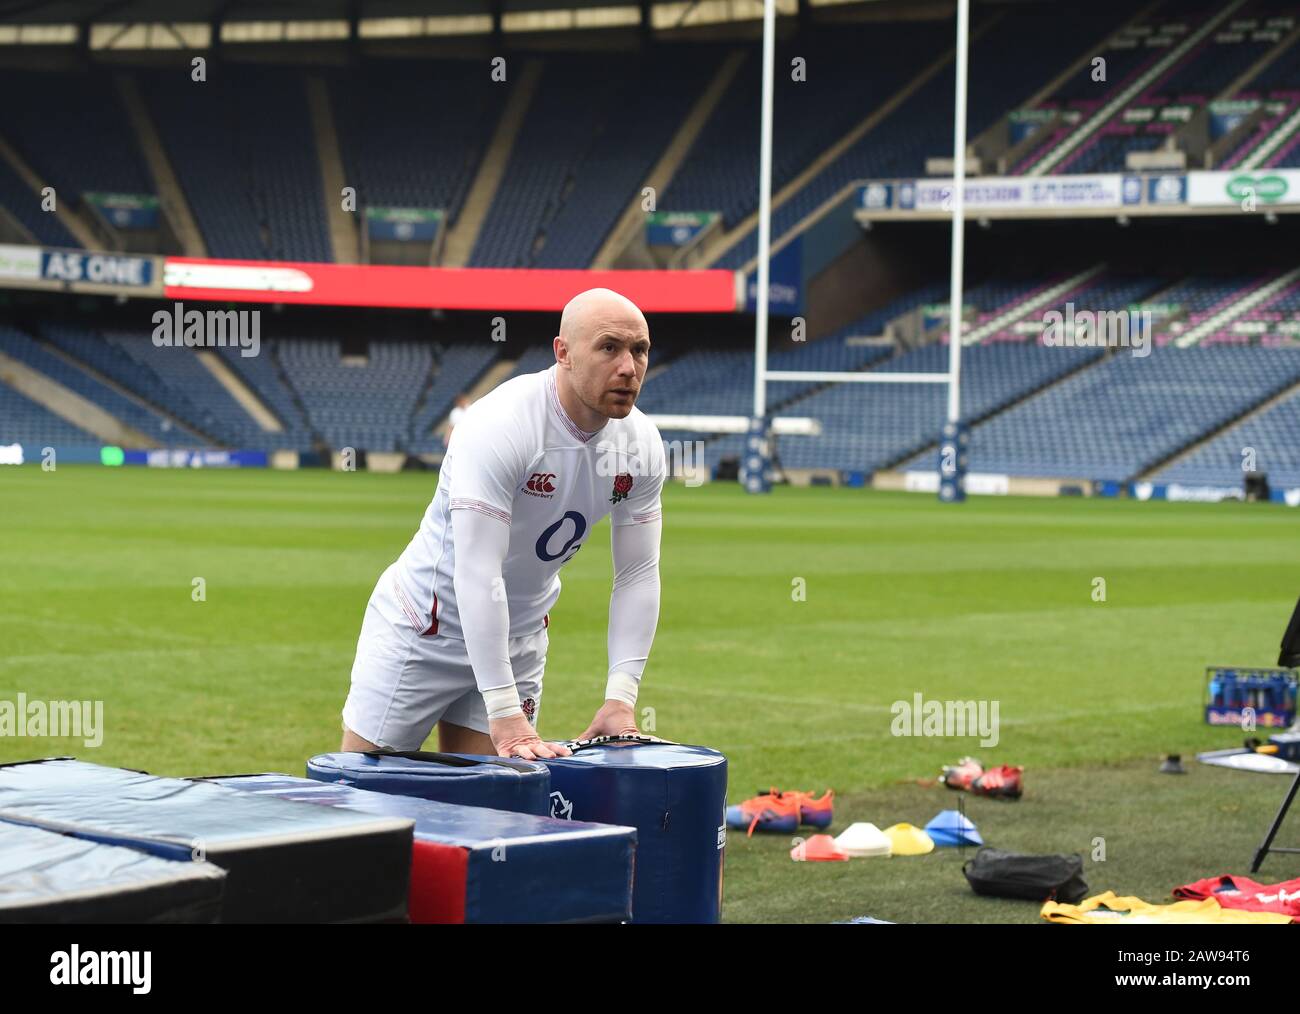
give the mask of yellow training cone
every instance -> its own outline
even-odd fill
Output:
[[[908,823],[898,823],[886,829],[883,834],[890,839],[892,855],[922,855],[931,852],[935,847],[934,842],[925,831]]]

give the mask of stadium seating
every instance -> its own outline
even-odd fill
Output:
[[[132,128],[108,72],[101,70],[62,72],[0,72],[0,91],[12,98],[0,107],[0,133],[12,144],[45,183],[54,187],[60,199],[76,206],[87,192],[147,195],[157,191],[136,143]]]
[[[1278,105],[1277,111],[1269,113],[1236,147],[1222,162],[1221,167],[1225,169],[1259,166],[1295,165],[1293,149],[1283,150],[1295,137],[1296,126],[1292,117],[1300,106],[1300,44],[1294,43],[1234,95],[1234,99],[1270,101]]]
[[[312,427],[332,450],[352,447],[358,450],[393,452],[406,449],[413,410],[429,380],[433,362],[432,350],[427,343],[403,342],[370,342],[365,360],[345,360],[338,341],[317,339],[283,340],[273,344],[274,354],[305,409]]]
[[[1300,380],[1300,349],[1216,346],[1181,349],[1156,346],[1145,359],[1121,352],[974,428],[971,435],[970,470],[1022,476],[1057,476],[1101,480],[1129,480]],[[1069,349],[1043,349],[1053,356]]]
[[[589,268],[603,241],[628,205],[642,202],[641,188],[650,170],[722,60],[721,52],[711,47],[681,46],[652,51],[635,62],[625,60],[616,103],[587,143],[588,147],[575,166],[550,219],[543,227],[544,241],[534,260],[537,268]],[[516,147],[515,159],[530,160],[535,156],[531,149]]]
[[[64,447],[95,447],[102,442],[94,435],[72,424],[0,381],[0,447],[18,443],[30,448],[53,447],[57,450]]]
[[[205,239],[209,255],[216,257],[308,261],[332,261],[326,225],[318,159],[302,73],[273,67],[217,65],[204,82],[192,82],[187,70],[139,71],[146,99]]]
[[[79,248],[81,246],[54,213],[41,210],[41,198],[5,160],[0,159],[0,210],[8,213],[38,243],[51,246]]]
[[[476,60],[366,57],[345,70],[314,71],[257,64],[213,63],[204,82],[192,82],[187,68],[122,70],[136,82],[212,256],[313,261],[332,260],[318,154],[307,101],[307,76],[318,72],[327,82],[345,178],[364,206],[444,208],[455,223],[511,87],[491,80]],[[752,43],[660,41],[626,53],[536,52],[543,72],[469,262],[475,266],[587,267],[623,210],[639,199],[643,180],[728,53],[741,49],[746,59],[668,186],[658,197],[659,210],[719,211],[730,228],[756,208],[759,53]],[[1153,75],[1143,90],[1052,169],[1053,173],[1121,169],[1128,151],[1156,147],[1183,121],[1160,116],[1171,105],[1198,107],[1233,81],[1274,44],[1271,36],[1223,26],[1159,74],[1153,70],[1168,48],[1143,44],[1144,35],[1116,33],[1134,14],[1118,5],[976,11],[967,133],[973,138],[1031,97],[1069,61],[1109,40],[1106,83],[1094,82],[1085,69],[1037,106],[1086,116],[1143,74]],[[777,46],[781,70],[803,59],[806,79],[777,74],[773,186],[779,191],[950,48],[949,27],[939,20],[804,25]],[[74,73],[3,72],[0,83],[33,99],[0,112],[0,129],[37,171],[74,199],[87,190],[151,193],[156,190],[112,78],[99,70]],[[775,208],[774,235],[778,239],[856,179],[924,175],[926,158],[946,153],[951,144],[951,62]],[[1228,159],[1234,165],[1268,142],[1267,165],[1300,165],[1300,70],[1300,46],[1293,46],[1237,95],[1275,99],[1286,107]],[[0,159],[0,203],[44,244],[77,245],[58,222],[38,210],[30,189]],[[1164,3],[1147,16],[1147,28],[1196,27],[1220,4]],[[1025,171],[1080,126],[1076,121],[1052,130],[1012,171]],[[752,259],[757,245],[752,230],[723,253],[718,266],[736,269]],[[1269,4],[1256,4],[1231,23],[1254,24],[1272,12]],[[1047,34],[1072,41],[1070,53],[1037,42]],[[69,130],[66,108],[86,121]]]
[[[205,438],[208,443],[219,442],[222,429],[220,422],[202,412],[183,388],[176,387],[161,376],[143,350],[134,357],[118,342],[99,332],[58,322],[46,325],[41,332],[41,337],[74,358],[119,384],[144,400],[162,409]],[[154,351],[192,355],[190,350],[173,348]],[[131,340],[148,344],[148,337],[137,335]]]
[[[951,152],[954,73],[951,62],[854,144],[823,168],[773,212],[773,237],[784,235],[818,207],[858,179],[924,176],[926,158]],[[968,134],[972,139],[1061,70],[1063,55],[1059,47],[1038,44],[1045,34],[1077,40],[1081,51],[1104,36],[1116,23],[1116,11],[1073,7],[1017,12],[973,40],[970,55]],[[911,53],[927,48],[921,39],[896,40],[881,32],[878,74],[863,85],[874,101],[893,92],[921,70],[914,57],[897,66],[894,58],[906,45]],[[737,269],[757,255],[757,233],[752,231],[718,260],[716,266]],[[801,108],[799,118],[782,117],[779,108],[774,117],[778,133],[783,121],[803,132],[805,119],[817,113]],[[949,43],[945,32],[930,41],[936,60]],[[757,169],[757,123],[752,142],[754,173]],[[757,199],[749,199],[736,217],[754,209]],[[741,193],[757,194],[756,178]],[[811,160],[805,160],[787,174],[790,179]],[[783,183],[774,170],[774,191]],[[827,98],[829,105],[839,104],[839,98]]]
[[[333,73],[329,82],[344,168],[349,184],[357,188],[358,206],[445,209],[449,225],[455,222],[505,101],[506,87],[491,82],[478,61],[396,61],[372,60],[359,67]]]
[[[1186,106],[1197,109],[1216,96],[1275,44],[1270,38],[1256,38],[1255,33],[1225,30],[1216,30],[1169,69],[1163,72],[1136,97],[1119,110],[1086,141],[1054,168],[1053,172],[1110,172],[1125,171],[1127,152],[1156,149],[1185,120],[1181,119],[1162,119],[1162,113],[1172,106]],[[1122,84],[1113,67],[1108,67],[1108,79]],[[1180,11],[1169,11],[1170,15],[1182,15]]]
[[[780,442],[780,461],[786,468],[815,468],[870,472],[889,466],[937,441],[946,409],[946,389],[941,385],[874,385],[836,384],[786,407],[789,414],[819,418],[825,432],[817,439],[789,437]],[[1097,349],[1052,348],[1031,344],[1001,342],[973,346],[962,352],[962,418],[979,419],[1101,355]],[[890,360],[876,369],[892,372],[941,372],[947,369],[948,351],[946,343],[925,346]]]
[[[919,70],[917,54],[939,57],[948,39],[937,25],[903,23],[821,29],[777,48],[774,105],[773,192],[855,125],[873,104],[887,98]],[[759,123],[753,97],[759,93],[761,60],[757,47],[750,47],[743,65],[662,198],[660,207],[667,210],[721,211],[726,224],[733,225],[757,207]],[[787,72],[795,58],[806,60],[807,80],[796,80]]]
[[[269,347],[275,343],[263,341],[259,355],[248,357],[241,355],[241,349],[229,347],[213,350],[275,416],[284,428],[284,432],[267,441],[279,448],[307,451],[314,445],[314,438],[303,410],[281,372],[276,359]],[[252,447],[264,446],[261,436]]]
[[[436,372],[413,416],[409,434],[410,448],[413,453],[441,453],[444,448],[442,440],[433,435],[432,429],[448,416],[458,396],[467,392],[497,357],[494,345],[480,344],[453,344],[435,348]]]
[[[170,420],[122,394],[73,365],[16,328],[0,325],[0,351],[36,370],[45,376],[92,402],[122,422],[139,431],[159,446],[192,446],[202,442],[194,434],[172,424]]]
[[[1192,454],[1158,471],[1152,478],[1155,483],[1207,484],[1240,486],[1246,467],[1253,463],[1255,469],[1266,474],[1274,486],[1300,489],[1300,393],[1292,393],[1267,409],[1227,429],[1195,450]],[[1300,352],[1290,351],[1291,356],[1300,356]]]

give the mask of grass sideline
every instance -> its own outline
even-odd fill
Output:
[[[1028,766],[1028,794],[1020,804],[972,799],[970,812],[991,844],[1087,854],[1094,834],[1114,841],[1100,890],[1138,893],[1221,872],[1243,872],[1286,780],[1210,770],[1193,763],[1185,780],[1151,774],[1161,754],[1235,745],[1241,733],[1208,728],[1198,716],[1206,664],[1270,665],[1297,591],[1296,515],[1274,505],[1144,503],[1082,499],[975,498],[956,508],[926,496],[837,489],[778,489],[768,498],[749,498],[732,483],[667,491],[661,620],[640,706],[651,709],[657,735],[717,747],[730,758],[731,802],[770,784],[838,792],[836,831],[855,819],[923,823],[956,796],[910,783],[965,755]],[[98,750],[70,741],[0,739],[0,762],[64,753],[168,775],[301,770],[307,756],[338,747],[340,709],[366,598],[379,574],[415,532],[436,480],[427,474],[63,468],[0,469],[6,540],[0,582],[0,698],[104,700],[106,732]],[[1019,920],[1026,909],[973,898],[950,854],[876,864],[791,864],[788,842],[732,835],[726,879],[727,919],[820,921],[865,913],[891,919]],[[601,698],[610,567],[606,521],[563,574],[565,591],[553,615],[541,731],[556,739],[581,732]],[[976,739],[894,737],[890,705],[919,692],[928,700],[997,700],[1001,741],[987,750]],[[1281,880],[1300,873],[1300,857],[1278,857],[1265,866]],[[192,601],[193,579],[206,581],[206,602]],[[1105,602],[1092,598],[1097,577],[1105,579]],[[876,884],[860,901],[847,885]]]

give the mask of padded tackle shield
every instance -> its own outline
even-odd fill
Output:
[[[338,783],[376,792],[544,816],[549,814],[549,774],[542,764],[517,759],[461,754],[412,751],[400,753],[330,753],[312,757],[307,763],[307,776],[316,781]]]
[[[32,827],[0,821],[0,924],[215,923],[221,912],[226,872],[208,862],[171,862],[127,848],[93,842]]]
[[[624,922],[630,918],[635,830],[426,800],[276,774],[212,778],[218,785],[318,805],[341,807],[378,815],[409,818],[415,821],[409,908],[412,923],[493,923]]]
[[[706,747],[676,744],[645,736],[619,736],[567,743],[574,755],[543,761],[550,770],[552,817],[634,826],[638,832],[632,908],[632,923],[716,923],[720,918],[726,837],[725,816],[727,765],[725,756]]]
[[[0,765],[0,822],[22,824],[181,862],[205,860],[227,871],[220,922],[358,922],[405,921],[413,827],[411,819],[370,815],[249,794],[207,782],[162,777],[67,759]]]

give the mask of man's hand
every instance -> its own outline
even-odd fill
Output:
[[[561,744],[543,742],[524,714],[520,713],[508,717],[489,721],[489,735],[500,757],[515,757],[527,760],[535,760],[569,756],[572,752]]]
[[[589,726],[578,738],[584,740],[607,735],[636,735],[640,734],[632,707],[621,701],[607,700],[597,712]]]

